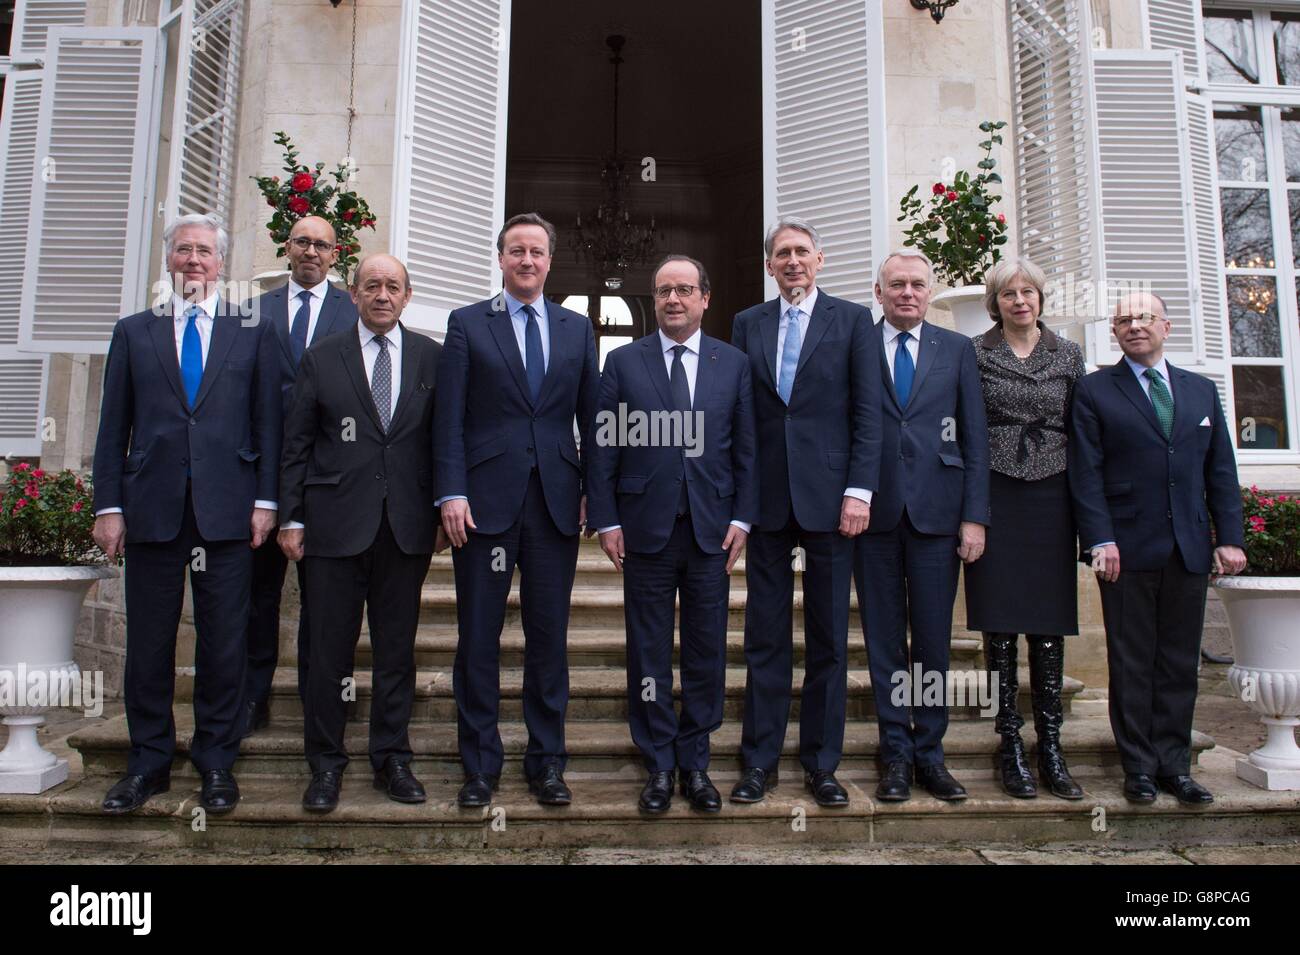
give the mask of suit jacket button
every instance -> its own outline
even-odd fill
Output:
[[[192,417],[188,422],[192,425],[196,425],[197,423],[197,419]]]
[[[1171,444],[1168,449],[1168,453],[1172,455],[1173,453],[1174,455],[1174,448]]]
[[[1166,517],[1171,519],[1172,518],[1172,514],[1171,510],[1166,512]]]
[[[376,479],[381,479],[383,478],[383,474],[378,472],[375,476]]]
[[[908,422],[906,420],[902,420],[904,421],[901,421],[901,427],[905,427],[904,428],[908,426]]]
[[[189,463],[188,462],[188,458],[187,457],[183,457],[180,459],[180,463],[184,465]]]
[[[1171,480],[1169,483],[1169,487],[1175,487],[1175,481]]]

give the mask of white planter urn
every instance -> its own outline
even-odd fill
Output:
[[[975,337],[984,334],[994,325],[984,305],[985,285],[971,285],[945,290],[933,296],[930,301],[931,306],[947,311],[951,311],[954,317],[955,329],[958,333],[968,337]]]
[[[1237,762],[1237,777],[1268,790],[1300,790],[1300,748],[1296,743],[1295,728],[1300,725],[1300,577],[1264,577],[1236,576],[1214,578],[1214,586],[1226,608],[1234,651],[1234,663],[1227,675],[1234,692],[1260,716],[1269,733],[1265,745]]]
[[[84,705],[80,670],[73,658],[74,640],[84,598],[92,583],[97,580],[118,575],[116,568],[101,566],[0,567],[0,716],[8,729],[8,743],[0,753],[0,794],[38,794],[68,779],[68,762],[41,748],[36,732],[50,710],[59,706]]]

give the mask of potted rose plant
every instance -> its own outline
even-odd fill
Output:
[[[1237,695],[1259,715],[1269,734],[1264,746],[1237,762],[1237,776],[1269,790],[1300,790],[1300,749],[1296,745],[1295,729],[1300,723],[1300,498],[1285,493],[1270,494],[1252,486],[1242,490],[1245,549],[1248,561],[1245,574],[1214,579],[1215,588],[1226,607],[1235,659],[1227,677]]]
[[[82,604],[91,585],[97,580],[117,575],[93,542],[92,494],[87,482],[68,469],[54,474],[21,462],[14,466],[0,496],[0,715],[8,729],[8,741],[0,756],[0,793],[39,793],[67,779],[68,763],[40,747],[36,731],[50,709],[65,704],[68,695],[80,681],[80,671],[73,658],[74,641]]]
[[[956,330],[964,335],[973,336],[986,333],[990,320],[983,304],[985,272],[1002,257],[1000,247],[1007,242],[1005,214],[993,213],[992,206],[1002,198],[992,193],[992,188],[1002,183],[991,149],[1004,141],[998,131],[1006,126],[1004,121],[983,121],[978,128],[988,136],[979,145],[984,152],[975,174],[962,170],[955,172],[951,183],[935,182],[925,199],[918,195],[919,185],[914,186],[902,197],[899,221],[912,223],[905,231],[904,245],[922,251],[933,262],[937,280],[950,287],[931,298],[931,305],[953,312]]]

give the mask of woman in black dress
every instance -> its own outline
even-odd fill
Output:
[[[1086,372],[1079,346],[1054,334],[1040,320],[1045,274],[1027,259],[1001,261],[986,274],[986,306],[995,326],[975,342],[988,419],[991,457],[990,493],[992,518],[982,559],[964,568],[968,629],[983,631],[988,672],[997,679],[999,705],[995,727],[1002,740],[999,759],[1002,788],[1012,796],[1032,799],[1038,792],[1019,731],[1024,721],[1017,709],[1017,639],[1022,632],[1027,639],[1040,779],[1057,797],[1081,799],[1083,792],[1070,776],[1061,748],[1064,636],[1078,633],[1076,566],[1078,555],[1066,469],[1066,422],[1074,383]]]

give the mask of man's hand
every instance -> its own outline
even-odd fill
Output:
[[[599,534],[601,548],[619,572],[623,571],[623,559],[625,555],[623,535],[621,528],[617,528]]]
[[[286,558],[292,561],[298,561],[302,559],[304,551],[304,528],[298,528],[288,529],[282,528],[278,531],[277,541]]]
[[[436,531],[435,548],[435,553],[440,553],[447,548],[451,544],[449,538],[441,524],[439,524]]]
[[[125,530],[125,523],[123,513],[110,513],[101,515],[95,518],[93,530],[93,538],[95,542],[111,561],[124,554]]]
[[[444,502],[441,506],[441,524],[452,545],[457,548],[464,546],[467,542],[467,529],[476,530],[467,499],[455,499]]]
[[[1108,544],[1100,547],[1094,547],[1091,552],[1093,557],[1092,568],[1100,579],[1109,583],[1115,583],[1120,573],[1120,554],[1116,544]]]
[[[587,523],[587,497],[585,494],[580,497],[579,518],[579,532],[586,532],[585,537],[590,538],[595,530],[586,527]]]
[[[261,546],[274,531],[277,523],[277,512],[269,509],[254,507],[250,523],[251,531],[251,539],[250,546],[255,549]]]
[[[1213,573],[1223,575],[1233,575],[1241,573],[1246,568],[1247,558],[1242,548],[1229,545],[1216,547],[1213,556]]]
[[[722,545],[723,551],[730,551],[725,570],[730,573],[745,548],[747,540],[747,532],[735,525],[730,524]]]
[[[958,554],[962,561],[967,564],[973,563],[982,556],[985,546],[985,526],[972,522],[961,522],[959,530],[959,541]]]
[[[865,502],[855,497],[845,496],[842,501],[841,518],[839,526],[839,532],[846,537],[855,537],[867,530],[870,514],[870,506]]]

